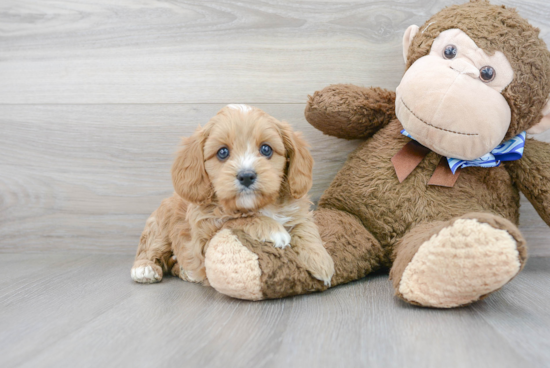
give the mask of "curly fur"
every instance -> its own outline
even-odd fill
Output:
[[[163,201],[160,206],[149,218],[140,240],[132,275],[137,282],[159,282],[164,272],[170,271],[185,280],[206,283],[205,256],[210,240],[222,229],[238,229],[259,241],[282,247],[289,245],[295,248],[302,266],[328,284],[333,273],[333,263],[323,246],[319,233],[313,221],[307,193],[311,187],[313,160],[308,150],[308,146],[299,133],[294,132],[288,123],[278,121],[261,110],[249,107],[241,108],[237,105],[231,105],[221,110],[204,128],[199,127],[191,137],[185,138],[172,167],[172,175],[175,192],[173,196]],[[254,170],[256,177],[254,183],[247,188],[240,184],[237,177],[242,170]],[[259,147],[268,143],[274,152],[269,158],[259,154]],[[148,267],[148,274],[155,274],[154,278],[138,277],[137,267]],[[218,159],[217,152],[222,147],[226,147],[230,153],[227,159]]]

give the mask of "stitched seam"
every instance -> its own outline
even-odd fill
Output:
[[[474,133],[466,133],[458,132],[438,127],[431,124],[425,121],[416,115],[404,102],[402,98],[401,97],[401,101],[408,111],[419,120],[425,124],[431,127],[444,131],[456,134],[463,135],[472,136],[476,136],[480,134]]]

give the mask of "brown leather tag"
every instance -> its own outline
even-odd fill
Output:
[[[410,174],[420,163],[430,151],[429,149],[423,146],[419,143],[413,140],[412,140],[404,146],[397,154],[392,157],[391,161],[395,169],[398,179],[400,183],[404,181]]]
[[[442,157],[439,163],[429,181],[428,185],[448,187],[453,187],[459,176],[462,168],[458,168],[454,175],[452,172],[445,157]]]

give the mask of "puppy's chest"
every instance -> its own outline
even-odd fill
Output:
[[[279,206],[272,205],[264,208],[255,213],[252,213],[236,217],[220,213],[215,208],[214,210],[210,209],[207,211],[198,211],[200,215],[196,216],[188,216],[188,219],[192,228],[209,228],[214,232],[215,232],[222,228],[228,222],[237,220],[240,221],[247,221],[247,219],[260,215],[267,217],[275,221],[284,227],[289,231],[299,222],[300,214],[300,206],[291,204],[293,205]],[[193,212],[191,209],[191,215]]]
[[[261,215],[268,217],[274,220],[284,227],[288,230],[292,228],[295,224],[296,218],[300,207],[290,205],[288,206],[279,207],[271,206],[267,207],[259,211]]]

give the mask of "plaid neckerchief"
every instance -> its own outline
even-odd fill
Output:
[[[525,131],[499,145],[489,153],[488,153],[481,157],[473,160],[464,160],[447,157],[448,164],[453,174],[454,174],[458,168],[469,167],[498,167],[502,161],[513,161],[518,160],[522,157],[524,149],[526,136],[526,132]],[[404,129],[400,132],[402,134],[414,140],[416,140]]]

